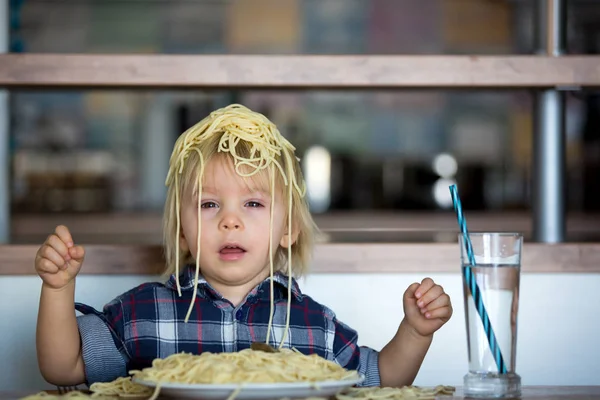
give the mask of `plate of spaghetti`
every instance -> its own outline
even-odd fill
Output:
[[[353,370],[347,370],[334,362],[325,359],[315,354],[305,355],[293,349],[283,349],[275,353],[269,353],[247,349],[233,353],[203,353],[199,355],[180,353],[161,359],[154,360],[152,366],[139,371],[131,371],[132,382],[151,388],[161,395],[180,398],[217,399],[273,399],[303,397],[328,397],[336,394],[363,381],[365,377]]]

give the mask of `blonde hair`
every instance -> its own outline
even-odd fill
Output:
[[[272,200],[271,205],[280,197],[289,205],[286,210],[286,223],[289,232],[298,233],[297,238],[289,250],[278,246],[271,258],[273,270],[283,272],[287,266],[289,272],[290,266],[286,262],[286,251],[291,261],[291,273],[296,277],[300,277],[308,271],[312,250],[317,229],[311,216],[305,194],[306,188],[299,161],[295,155],[295,148],[280,133],[276,126],[263,115],[238,104],[234,104],[215,111],[182,134],[178,139],[171,155],[169,172],[166,180],[167,192],[163,221],[164,248],[166,263],[165,276],[175,275],[178,282],[180,268],[186,264],[193,262],[193,255],[181,249],[179,243],[181,235],[180,218],[180,208],[181,198],[191,190],[201,195],[203,173],[206,165],[217,156],[226,158],[231,161],[237,174],[245,178],[247,184],[251,181],[257,183],[270,182],[272,195],[281,194]],[[198,239],[198,256],[200,251],[200,225]],[[196,255],[196,264],[199,269],[199,257]]]

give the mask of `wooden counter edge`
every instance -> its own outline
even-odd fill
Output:
[[[311,273],[413,273],[417,272],[442,273],[455,273],[459,271],[459,248],[457,244],[447,243],[324,243],[316,246]],[[86,245],[86,260],[81,274],[124,275],[151,275],[160,273],[163,266],[163,251],[159,245]],[[522,273],[600,273],[600,243],[574,243],[552,244],[525,243],[522,262]],[[35,274],[33,264],[38,245],[0,245],[0,275],[30,275]]]

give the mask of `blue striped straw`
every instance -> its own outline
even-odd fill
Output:
[[[450,190],[461,233],[462,233],[470,265],[465,267],[465,272],[464,277],[472,295],[479,315],[482,321],[484,328],[490,347],[490,349],[495,359],[499,372],[503,374],[507,373],[506,366],[495,335],[487,312],[484,305],[480,289],[472,272],[471,267],[476,266],[475,258],[470,238],[468,232],[466,221],[464,217],[460,200],[457,190],[456,185],[451,185]]]

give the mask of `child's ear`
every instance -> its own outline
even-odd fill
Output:
[[[291,237],[290,237],[287,229],[286,227],[284,234],[281,239],[280,243],[280,247],[287,248],[292,245],[297,241],[299,235],[299,231],[298,229],[294,229],[293,228]]]

